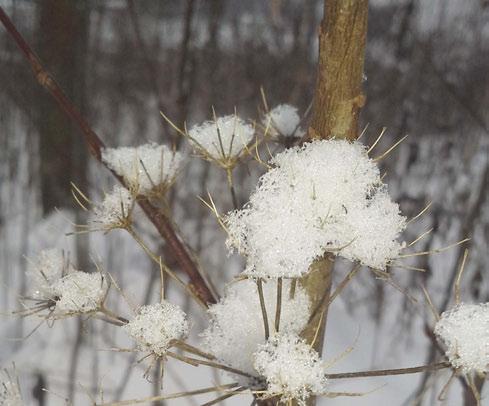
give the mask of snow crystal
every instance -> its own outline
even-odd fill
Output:
[[[52,299],[55,295],[53,288],[53,284],[64,275],[71,266],[69,264],[66,260],[62,250],[54,249],[47,249],[39,252],[35,260],[30,266],[27,275],[31,283],[32,296],[37,299]]]
[[[489,371],[489,303],[479,304],[463,304],[463,303],[442,314],[440,319],[436,324],[434,332],[438,339],[445,344],[447,357],[454,368],[461,368],[464,373],[468,373],[474,371],[481,373],[485,373]]]
[[[66,314],[77,313],[85,313],[97,310],[103,301],[107,292],[108,286],[101,273],[88,273],[80,271],[73,271],[57,281],[52,285],[52,289],[56,296],[56,313]]]
[[[118,175],[122,176],[129,186],[140,194],[148,196],[156,193],[160,195],[166,191],[172,184],[180,167],[182,160],[182,154],[173,151],[165,145],[159,145],[154,143],[150,143],[135,147],[106,148],[102,152],[102,160],[106,163],[108,167],[115,171]]]
[[[254,367],[266,380],[268,385],[265,397],[280,395],[282,401],[295,399],[301,404],[305,404],[305,400],[310,396],[324,393],[327,385],[323,364],[318,354],[314,349],[295,334],[280,334],[273,335],[265,344],[261,345],[255,355]]]
[[[403,245],[396,240],[399,234],[405,227],[405,218],[400,215],[398,205],[390,200],[386,186],[382,184],[378,167],[368,156],[365,147],[359,143],[353,143],[343,140],[319,140],[283,151],[270,162],[275,166],[261,177],[257,188],[244,208],[230,213],[226,218],[229,235],[227,244],[230,249],[236,249],[247,257],[246,273],[259,277],[299,277],[307,272],[312,262],[328,251],[374,268],[384,269],[389,261],[397,256]]]
[[[280,135],[287,137],[300,137],[305,133],[299,128],[300,120],[297,108],[287,104],[281,104],[272,109],[265,117],[263,121],[263,125],[271,127],[271,133],[273,136]]]
[[[9,372],[5,369],[2,374],[5,375],[5,379],[0,379],[0,404],[4,406],[21,406],[24,404],[22,398],[19,386],[17,380],[10,376]]]
[[[133,197],[127,189],[121,186],[116,185],[111,193],[106,194],[103,202],[94,209],[94,217],[93,222],[99,224],[102,228],[110,230],[110,229],[124,226],[133,207],[134,201]]]
[[[211,321],[209,326],[202,334],[206,349],[215,356],[220,362],[256,376],[256,372],[253,366],[253,355],[259,344],[265,343],[264,326],[256,283],[251,280],[244,280],[228,286],[225,295],[218,304],[211,306],[209,310]],[[297,284],[293,300],[289,298],[290,282],[284,279],[283,286],[280,326],[280,331],[299,333],[305,326],[309,317],[310,303],[308,294]],[[264,284],[264,296],[268,315],[270,331],[273,331],[276,306],[276,294],[277,284],[270,281]]]
[[[173,340],[179,340],[183,339],[188,335],[189,327],[186,315],[177,305],[164,301],[164,302],[140,307],[139,314],[122,328],[137,342],[139,350],[144,351],[150,351],[160,356],[162,356],[171,345]]]
[[[234,115],[228,115],[217,119],[216,121],[207,121],[200,125],[195,125],[188,133],[190,140],[197,150],[209,159],[217,162],[224,166],[232,164],[251,141],[254,135],[254,127],[245,123],[238,117]]]

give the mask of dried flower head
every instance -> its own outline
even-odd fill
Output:
[[[396,239],[405,226],[405,218],[400,215],[398,205],[391,201],[385,185],[381,182],[379,170],[375,162],[369,158],[363,145],[342,140],[322,140],[307,143],[300,147],[291,148],[277,155],[271,162],[275,166],[261,177],[257,188],[244,208],[230,213],[225,220],[229,233],[227,244],[230,249],[236,249],[247,257],[247,274],[259,277],[299,277],[308,272],[311,262],[329,252],[377,269],[384,269],[391,259],[397,257],[403,245]]]
[[[109,231],[116,228],[126,228],[131,222],[131,216],[135,202],[133,195],[124,187],[117,185],[115,185],[111,193],[106,194],[103,201],[94,209],[94,217],[92,221],[99,228],[106,231]]]
[[[151,352],[159,356],[163,356],[174,340],[182,340],[188,335],[189,329],[189,324],[185,313],[178,306],[165,301],[161,303],[154,304],[141,307],[138,314],[127,324],[123,328],[136,342],[139,350]]]
[[[13,374],[6,369],[4,369],[1,374],[0,379],[0,405],[5,406],[23,406],[24,403],[22,399],[19,382],[17,377],[15,375],[15,371]]]
[[[224,364],[236,368],[249,374],[256,375],[256,371],[253,367],[253,355],[259,345],[265,343],[264,326],[256,283],[250,279],[228,285],[224,296],[219,302],[208,309],[211,317],[210,325],[202,334],[206,349]],[[298,284],[293,298],[289,297],[290,281],[284,281],[283,288],[280,323],[280,331],[299,333],[306,325],[310,310],[310,301],[306,292]],[[268,314],[275,315],[277,299],[276,294],[277,290],[276,283],[264,283],[264,297]],[[270,323],[273,323],[273,316],[270,316]]]
[[[489,303],[475,304],[467,304],[461,303],[442,314],[440,319],[436,324],[434,332],[437,337],[446,347],[446,356],[453,367],[457,369],[459,368],[465,373],[469,373],[473,371],[483,374],[489,372]]]
[[[245,123],[236,115],[230,115],[218,118],[213,121],[207,121],[200,125],[193,126],[188,133],[188,138],[198,152],[206,159],[213,162],[227,170],[233,168],[236,164],[240,156],[252,140],[255,132],[253,126]]]
[[[262,124],[266,127],[270,127],[269,133],[275,137],[279,136],[286,137],[302,137],[305,131],[300,128],[300,119],[297,108],[288,104],[282,104],[275,107],[266,114]]]
[[[106,163],[108,167],[115,171],[118,175],[122,176],[131,189],[142,195],[157,198],[163,196],[173,183],[177,175],[183,159],[181,154],[173,151],[165,145],[160,145],[153,143],[149,143],[136,147],[105,148],[102,152],[102,160]]]
[[[304,405],[306,400],[312,395],[319,395],[326,392],[327,381],[323,364],[317,352],[297,335],[289,333],[280,333],[273,336],[264,344],[260,345],[255,355],[254,368],[266,379],[267,387],[264,397],[280,396],[282,401],[296,400],[299,404]]]

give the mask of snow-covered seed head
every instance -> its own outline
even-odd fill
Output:
[[[374,161],[369,158],[363,145],[342,140],[318,140],[281,152],[270,162],[275,166],[261,177],[257,188],[244,208],[230,213],[225,220],[229,233],[227,244],[230,249],[236,249],[247,258],[246,274],[258,277],[299,277],[306,273],[314,260],[329,252],[377,269],[384,269],[391,259],[397,257],[403,245],[396,240],[405,226],[405,218],[400,215],[398,205],[390,200],[386,187],[381,181],[379,169]]]
[[[131,216],[135,201],[133,195],[124,187],[117,185],[115,185],[111,193],[106,194],[103,201],[94,209],[94,217],[92,221],[96,225],[103,230],[109,231],[116,228],[126,228],[131,222]]]
[[[94,273],[88,273],[80,271],[73,271],[57,281],[52,285],[52,289],[56,297],[56,302],[55,315],[67,315],[88,313],[93,312],[99,309],[103,302],[107,293],[108,285],[104,277],[100,272]]]
[[[261,344],[265,343],[264,326],[256,283],[251,280],[244,280],[229,285],[221,301],[208,309],[211,317],[210,325],[202,334],[204,345],[207,351],[211,353],[221,362],[252,375],[257,375],[253,365],[253,355]],[[290,299],[290,281],[284,279],[283,286],[280,325],[280,331],[299,333],[306,326],[310,311],[310,301],[308,295],[298,283],[294,297]],[[270,328],[273,328],[277,299],[276,300],[277,284],[270,281],[264,284],[264,298],[269,318]],[[238,380],[243,378],[235,376]]]
[[[106,148],[102,152],[102,159],[110,169],[114,170],[118,175],[122,176],[129,187],[137,193],[149,197],[158,198],[163,196],[173,183],[177,175],[183,159],[181,154],[173,151],[165,145],[159,145],[154,143],[150,143],[135,147]]]
[[[255,355],[254,367],[259,374],[266,379],[267,385],[265,397],[280,396],[282,401],[297,400],[299,404],[305,404],[306,399],[313,395],[319,395],[326,392],[327,380],[325,376],[324,366],[317,352],[297,335],[289,333],[280,333],[273,336],[264,344],[260,345]]]
[[[255,130],[251,125],[247,124],[236,115],[229,115],[215,119],[214,121],[207,121],[200,125],[193,126],[188,132],[188,138],[194,147],[204,158],[217,164],[225,169],[232,169],[236,164],[239,157],[250,143],[253,138]]]
[[[54,298],[56,294],[53,288],[54,283],[65,275],[68,271],[72,270],[72,267],[66,259],[62,250],[54,249],[41,250],[35,259],[30,265],[27,274],[30,282],[32,295],[35,299],[44,300],[49,300]]]
[[[461,369],[463,373],[469,373],[474,371],[482,374],[489,372],[489,303],[477,304],[464,304],[462,303],[447,311],[442,314],[440,319],[436,324],[434,331],[436,337],[446,346],[446,355],[452,366],[456,369]]]
[[[304,135],[304,131],[299,127],[300,119],[297,108],[288,104],[282,104],[275,107],[266,114],[262,124],[266,127],[264,128],[269,128],[269,133],[274,137],[301,137]]]
[[[138,349],[142,351],[148,351],[160,356],[164,355],[166,351],[172,344],[176,340],[181,340],[185,339],[189,331],[189,324],[185,313],[176,305],[164,301],[161,303],[154,304],[141,307],[138,314],[127,324],[123,328],[129,336],[130,336],[136,341]]]
[[[17,377],[12,374],[5,368],[0,375],[0,405],[5,406],[23,406],[23,402],[20,389],[19,383]]]

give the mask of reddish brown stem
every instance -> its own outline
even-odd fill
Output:
[[[39,59],[18,31],[4,10],[0,6],[0,20],[28,61],[39,84],[47,90],[56,101],[58,105],[77,125],[92,155],[102,164],[101,155],[104,144],[100,138],[91,128],[88,123],[69,99],[65,95],[60,87],[53,78],[44,68]],[[207,304],[216,303],[216,299],[209,286],[197,267],[186,247],[173,228],[170,221],[159,209],[155,207],[145,198],[140,196],[138,202],[140,206],[154,225],[161,236],[165,239],[182,271],[189,277],[191,286],[199,297]],[[112,174],[124,185],[123,179],[111,170]]]

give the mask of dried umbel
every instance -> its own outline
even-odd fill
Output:
[[[256,277],[299,277],[305,274],[314,260],[329,252],[377,269],[385,269],[390,260],[397,257],[403,245],[396,239],[405,226],[405,218],[400,215],[398,205],[391,200],[383,183],[376,163],[368,157],[366,149],[363,145],[342,140],[323,140],[308,143],[303,146],[289,149],[277,155],[271,162],[275,166],[261,177],[257,188],[244,208],[229,214],[226,219],[229,235],[227,242],[229,248],[236,249],[247,258],[246,274]]]
[[[76,270],[67,260],[61,250],[49,249],[40,252],[27,273],[31,285],[32,297],[24,299],[35,302],[33,307],[27,306],[23,314],[27,315],[49,310],[47,317],[55,319],[74,315],[95,312],[103,305],[108,289],[108,285],[104,277],[100,272],[88,273]]]
[[[183,160],[182,154],[174,151],[164,145],[159,145],[154,143],[150,143],[135,147],[106,148],[102,152],[102,160],[106,163],[108,167],[115,171],[118,175],[122,176],[128,186],[137,193],[152,198],[162,198],[175,180]]]
[[[219,166],[226,170],[233,169],[236,165],[239,158],[253,139],[255,131],[252,125],[247,124],[236,115],[227,115],[229,116],[219,117],[212,121],[206,121],[200,125],[196,125],[189,130],[187,136],[194,147],[204,158],[215,163]]]
[[[117,184],[110,193],[106,194],[103,201],[94,208],[94,215],[92,222],[95,226],[97,228],[104,231],[109,231],[118,228],[127,228],[132,222],[131,217],[135,202],[134,197],[129,190]]]
[[[24,404],[21,394],[20,387],[18,379],[15,375],[15,371],[12,372],[6,369],[0,371],[0,405],[5,406],[23,406]]]
[[[446,355],[452,366],[456,369],[460,369],[464,373],[476,372],[482,374],[489,372],[489,303],[477,304],[466,304],[462,303],[443,313],[440,319],[436,324],[434,331],[435,335],[446,346]]]
[[[136,341],[138,349],[142,351],[148,351],[158,356],[163,356],[167,350],[175,340],[184,340],[188,334],[189,326],[186,315],[178,306],[163,300],[163,302],[141,307],[137,315],[123,327],[127,334],[131,336]]]
[[[302,406],[311,395],[320,395],[326,393],[327,383],[323,363],[316,351],[296,334],[286,333],[280,333],[273,336],[264,344],[259,346],[258,350],[255,354],[254,366],[257,372],[266,379],[267,387],[262,397],[269,397],[279,396],[282,401],[296,400]]]

